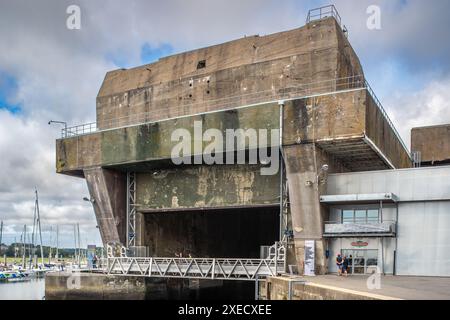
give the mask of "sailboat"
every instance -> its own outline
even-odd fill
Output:
[[[21,236],[23,249],[22,264],[13,266],[12,270],[0,271],[0,280],[17,281],[38,277],[43,276],[46,272],[51,270],[45,267],[44,262],[43,246],[39,202],[38,190],[35,188],[35,201],[33,219],[33,225],[29,248],[29,257],[28,264],[26,263],[27,239],[27,226],[25,225]],[[37,236],[39,236],[41,261],[40,265],[35,254]],[[35,261],[33,262],[33,257]]]

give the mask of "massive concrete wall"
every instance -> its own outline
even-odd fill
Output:
[[[374,144],[388,159],[394,167],[393,169],[411,168],[412,164],[410,156],[408,152],[404,147],[385,116],[380,108],[376,104],[373,98],[370,94],[366,94],[366,110],[365,114],[366,118],[366,135]]]
[[[66,139],[57,140],[57,171],[61,173],[75,173],[85,168],[100,166],[130,165],[142,162],[156,161],[171,158],[171,151],[178,141],[172,142],[171,137],[173,132],[177,129],[185,129],[189,131],[191,136],[191,152],[194,156],[194,122],[198,121],[202,123],[203,131],[211,128],[220,130],[225,134],[225,129],[245,129],[252,128],[256,130],[265,129],[269,131],[268,137],[270,141],[270,130],[279,128],[279,109],[277,103],[271,103],[248,108],[208,114],[179,119],[175,119],[135,126],[105,131]],[[204,142],[203,147],[207,146],[210,142]]]
[[[188,130],[191,134],[192,155],[194,152],[194,121],[200,121],[204,130],[215,128],[220,130],[225,134],[225,129],[265,129],[269,130],[279,128],[279,107],[277,103],[269,103],[256,106],[152,123],[111,130],[65,139],[57,140],[57,171],[61,173],[70,173],[75,174],[85,168],[101,166],[129,165],[136,163],[170,159],[172,149],[178,142],[171,142],[171,135],[174,130],[181,128]],[[400,167],[408,167],[407,154],[382,115],[374,105],[366,105],[370,100],[366,91],[362,89],[356,91],[333,94],[312,98],[295,100],[286,102],[284,110],[283,145],[309,142],[341,142],[351,138],[363,141],[366,133],[390,161]],[[209,142],[204,142],[203,147],[207,146]]]
[[[450,164],[450,124],[448,125],[437,126],[417,128],[413,128],[411,134],[411,152],[421,152],[421,159],[424,164],[437,164],[441,163],[446,164]]]
[[[330,172],[345,172],[345,168],[331,156],[320,149],[311,143],[294,146],[284,147],[284,156],[286,164],[286,172],[289,189],[290,212],[292,221],[292,228],[294,233],[295,249],[295,258],[301,275],[304,270],[305,253],[304,248],[306,240],[315,240],[316,257],[316,274],[325,274],[327,270],[325,255],[326,246],[323,237],[323,224],[327,217],[327,211],[320,203],[319,199],[326,185],[326,175]],[[328,165],[328,171],[321,171],[322,165]]]
[[[249,37],[219,45],[171,56],[152,64],[128,70],[117,70],[107,74],[97,98],[97,120],[99,128],[117,127],[133,123],[159,120],[227,108],[231,108],[252,103],[277,99],[287,88],[325,80],[362,74],[362,69],[358,59],[333,17],[309,24],[301,28],[262,37]],[[330,87],[323,84],[314,88],[313,92],[330,92]],[[197,69],[199,61],[205,61],[206,68]]]
[[[174,211],[186,209],[200,209],[247,206],[252,207],[258,206],[275,205],[279,203],[279,174],[273,175],[261,175],[260,165],[244,165],[228,166],[221,165],[217,166],[207,166],[175,167],[147,173],[137,173],[137,202],[139,206],[139,210],[149,212],[154,211],[158,212],[170,210]]]
[[[102,240],[104,244],[111,242],[126,244],[126,178],[124,174],[119,172],[98,168],[84,169],[84,174],[88,187],[97,222]]]

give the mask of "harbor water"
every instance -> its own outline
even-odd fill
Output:
[[[0,300],[43,300],[45,295],[45,278],[37,278],[35,279],[12,281],[0,282]]]

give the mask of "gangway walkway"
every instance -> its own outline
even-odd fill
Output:
[[[218,258],[170,258],[148,257],[107,257],[106,273],[110,275],[121,276],[131,276],[154,277],[171,278],[233,280],[242,280],[255,281],[259,278],[270,276],[275,276],[285,272],[286,262],[285,245],[275,245],[269,248],[269,256],[265,259],[240,259]]]

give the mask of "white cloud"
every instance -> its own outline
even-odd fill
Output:
[[[388,106],[396,106],[388,109],[389,113],[400,134],[404,137],[406,145],[410,147],[411,129],[415,127],[438,125],[450,123],[450,89],[450,78],[444,79],[439,79],[428,84],[421,90],[417,92],[407,92],[397,91],[393,92],[392,96],[385,100]]]

